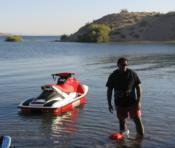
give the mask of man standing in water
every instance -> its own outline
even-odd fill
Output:
[[[120,132],[129,135],[129,131],[127,125],[127,119],[128,117],[132,118],[136,126],[136,131],[139,136],[143,136],[144,134],[144,128],[141,119],[141,94],[142,96],[141,82],[139,78],[136,73],[132,70],[128,68],[128,61],[126,58],[122,57],[123,58],[119,58],[117,63],[118,69],[117,69],[111,74],[110,75],[106,84],[107,88],[107,97],[109,110],[112,114],[113,112],[113,107],[111,103],[113,88],[114,90],[114,101],[116,109],[118,120],[119,118]]]

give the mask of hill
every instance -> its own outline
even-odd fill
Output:
[[[174,41],[175,39],[175,12],[171,12],[164,14],[159,13],[155,12],[129,12],[126,10],[122,10],[120,13],[107,15],[99,19],[94,21],[91,23],[87,24],[79,29],[78,31],[71,35],[63,39],[63,41],[76,41],[74,42],[80,41],[79,38],[86,34],[89,30],[89,26],[93,24],[102,24],[107,26],[111,28],[109,35],[109,41],[113,42],[124,41]]]

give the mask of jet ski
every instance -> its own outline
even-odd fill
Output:
[[[35,98],[31,98],[24,101],[19,104],[18,107],[22,113],[42,112],[47,112],[52,113],[58,115],[60,115],[71,110],[76,107],[82,105],[86,103],[86,95],[88,91],[88,87],[89,86],[80,84],[80,82],[74,77],[72,76],[76,73],[66,72],[62,72],[64,73],[60,73],[52,74],[53,78],[58,83],[54,84],[49,84],[42,86],[41,85],[42,92],[39,96]]]

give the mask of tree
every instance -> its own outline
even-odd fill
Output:
[[[90,24],[87,29],[86,33],[85,33],[82,35],[78,37],[78,41],[83,42],[108,42],[109,40],[109,34],[111,30],[109,26],[102,24]]]

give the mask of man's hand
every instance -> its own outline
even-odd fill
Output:
[[[113,107],[114,106],[110,105],[108,107],[110,113],[113,113]]]

